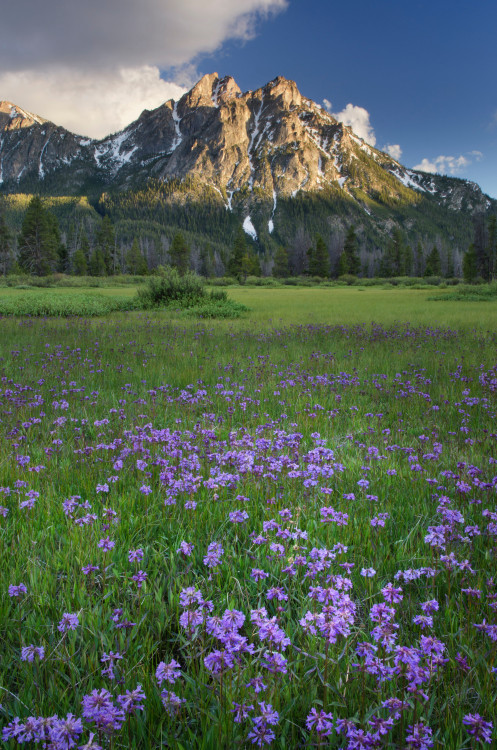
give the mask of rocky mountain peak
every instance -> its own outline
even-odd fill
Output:
[[[220,79],[217,73],[213,73],[204,75],[191,90],[184,95],[180,101],[182,111],[189,109],[195,109],[199,107],[216,107],[241,94],[241,90],[230,75]]]
[[[36,124],[40,125],[46,122],[44,119],[23,109],[9,101],[0,101],[0,130],[15,130],[30,127]]]
[[[212,73],[203,76],[179,101],[170,100],[154,110],[144,110],[138,119],[119,132],[98,141],[81,138],[7,101],[0,102],[0,185],[6,190],[15,192],[38,184],[40,189],[72,193],[85,190],[87,185],[97,185],[118,190],[140,188],[151,178],[158,181],[192,180],[214,194],[227,210],[249,215],[261,202],[270,205],[269,234],[274,230],[278,202],[305,193],[354,206],[365,216],[370,217],[376,205],[398,206],[416,204],[428,198],[452,210],[488,208],[488,199],[462,180],[460,189],[456,183],[405,168],[389,156],[366,143],[317,104],[301,94],[295,81],[279,76],[255,91],[242,92],[233,78]]]
[[[218,81],[213,93],[213,97],[217,104],[224,103],[235,97],[239,97],[242,93],[241,90],[232,76],[226,76]]]
[[[183,96],[180,101],[183,107],[193,108],[197,108],[202,106],[206,106],[210,107],[214,106],[213,99],[213,93],[215,86],[219,79],[217,73],[205,74],[195,85],[192,89]]]
[[[296,83],[292,80],[287,79],[282,76],[279,76],[264,86],[262,90],[266,96],[285,108],[290,109],[294,107],[298,107],[302,105],[303,98],[298,88]]]

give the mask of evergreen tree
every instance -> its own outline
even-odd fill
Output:
[[[91,255],[90,244],[86,232],[83,227],[81,235],[80,243],[80,247],[83,253],[87,263],[88,263]]]
[[[118,269],[118,261],[116,249],[116,243],[114,229],[109,216],[104,216],[95,237],[96,247],[99,250],[104,262],[105,270],[105,275],[113,275]],[[94,275],[103,275],[99,273]]]
[[[47,224],[48,240],[51,244],[52,248],[52,252],[57,254],[58,258],[57,269],[59,272],[64,273],[68,270],[68,254],[66,245],[62,242],[59,225],[56,216],[47,210],[45,214]]]
[[[344,247],[344,251],[347,263],[347,269],[346,273],[358,275],[360,268],[360,260],[358,252],[358,245],[357,236],[353,224],[349,229],[346,236]]]
[[[488,248],[486,232],[485,219],[483,212],[478,212],[473,216],[474,234],[474,239],[473,243],[476,255],[478,273],[484,280],[489,280],[490,276],[490,267],[488,253]]]
[[[277,278],[283,278],[289,276],[289,263],[288,252],[283,246],[279,246],[276,251],[274,258],[274,263],[272,271],[273,276]]]
[[[412,267],[412,251],[405,245],[403,236],[401,230],[395,226],[390,240],[380,262],[380,275],[386,278],[407,275]]]
[[[490,280],[494,279],[497,273],[497,218],[495,214],[492,214],[489,219],[488,224],[487,259],[488,257],[488,279]]]
[[[11,236],[4,217],[3,212],[0,206],[0,272],[2,275],[6,275],[14,264],[15,260],[13,254],[11,243]]]
[[[478,268],[477,257],[475,247],[473,243],[472,243],[463,257],[462,267],[464,280],[468,283],[473,283],[478,275]]]
[[[76,227],[74,221],[71,221],[68,229],[66,233],[66,238],[65,243],[67,248],[68,254],[71,258],[76,252],[78,248],[78,244],[76,231]]]
[[[329,276],[329,257],[326,245],[322,237],[319,234],[316,238],[316,244],[308,250],[308,271],[311,276],[316,276],[324,278]]]
[[[89,272],[91,276],[105,276],[107,273],[107,268],[103,252],[101,247],[97,246],[93,251],[90,257],[89,266]]]
[[[441,261],[440,254],[438,249],[435,245],[427,256],[425,268],[424,273],[424,277],[437,276],[441,276]]]
[[[414,263],[413,252],[411,246],[404,244],[404,262],[403,275],[411,276],[413,271],[413,261]]]
[[[405,256],[403,236],[401,230],[396,226],[393,231],[392,240],[392,252],[393,268],[392,266],[393,276],[401,276],[405,275]]]
[[[241,275],[244,281],[247,276],[261,276],[261,270],[259,258],[257,254],[253,250],[251,247],[247,247],[242,259],[241,268]]]
[[[76,251],[73,256],[73,265],[74,273],[78,276],[86,276],[88,269],[87,259],[81,245]]]
[[[339,256],[336,265],[335,273],[336,277],[342,276],[348,273],[348,263],[347,256],[344,250]]]
[[[200,253],[200,267],[199,271],[201,276],[208,278],[214,276],[213,262],[212,258],[213,254],[213,249],[211,243],[208,242],[203,244]]]
[[[393,251],[391,241],[387,247],[382,256],[380,260],[379,267],[379,273],[380,277],[385,278],[389,278],[394,276],[394,264]]]
[[[240,224],[233,247],[233,250],[227,265],[227,270],[229,274],[235,278],[240,278],[243,274],[242,263],[243,265],[243,259],[247,251],[246,237],[242,226]]]
[[[21,231],[18,239],[19,255],[19,262],[21,269],[25,272],[40,276],[55,272],[60,259],[58,249],[58,238],[54,234],[55,222],[47,218],[47,213],[39,196],[34,196],[31,200],[25,214]]]
[[[416,248],[414,256],[414,276],[418,277],[422,276],[424,262],[423,251],[421,243],[422,242],[418,242]]]
[[[455,275],[454,258],[454,254],[451,246],[447,251],[447,256],[446,275],[445,273],[446,278],[453,278]]]
[[[190,256],[190,249],[184,238],[183,233],[177,232],[174,237],[171,245],[169,251],[172,266],[176,268],[181,275],[184,275],[188,269]]]
[[[137,238],[135,238],[130,249],[127,254],[126,259],[126,269],[129,274],[136,275],[146,275],[148,271],[147,263],[141,252]]]

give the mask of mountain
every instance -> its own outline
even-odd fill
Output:
[[[0,102],[0,190],[8,194],[37,192],[52,196],[87,196],[101,213],[109,213],[121,221],[162,222],[166,227],[189,225],[190,215],[219,214],[214,232],[206,219],[206,234],[228,243],[239,222],[245,229],[266,251],[291,240],[299,230],[311,235],[317,231],[329,236],[353,223],[359,227],[362,245],[369,250],[381,249],[396,225],[412,240],[455,242],[465,247],[471,238],[471,217],[476,213],[496,212],[497,202],[484,195],[476,183],[407,169],[386,154],[369,145],[317,104],[301,95],[295,83],[280,76],[260,89],[242,93],[233,78],[207,74],[177,102],[170,100],[152,111],[146,110],[123,131],[99,140],[80,137],[9,102]],[[202,234],[202,221],[195,221],[195,231]]]

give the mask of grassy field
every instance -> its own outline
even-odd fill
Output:
[[[5,747],[172,748],[300,747],[359,748],[472,748],[495,743],[497,619],[496,303],[429,302],[425,290],[231,288],[228,294],[252,309],[236,321],[183,320],[174,312],[113,313],[103,318],[0,318],[2,457],[0,465],[0,724]],[[134,294],[127,289],[97,290],[106,296]],[[0,297],[23,293],[32,291],[1,289]],[[48,289],[42,293],[58,295],[68,290]]]
[[[468,301],[433,301],[434,291],[430,288],[422,290],[374,287],[365,289],[358,287],[314,288],[282,287],[271,289],[237,286],[227,288],[230,297],[236,301],[244,304],[252,311],[240,323],[241,327],[248,325],[285,325],[290,323],[347,324],[361,324],[375,322],[385,325],[409,321],[412,325],[439,326],[467,330],[494,331],[497,318],[497,299],[482,302]],[[50,299],[71,301],[79,297],[125,301],[134,299],[138,286],[122,286],[95,289],[91,287],[40,289],[36,288],[22,289],[0,287],[0,307],[4,299],[13,305],[15,300],[41,296]],[[174,318],[174,313],[167,312],[168,316]]]

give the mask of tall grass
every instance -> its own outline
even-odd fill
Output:
[[[264,313],[274,321],[174,321],[161,311],[141,312],[99,320],[2,320],[2,439],[0,541],[2,548],[0,618],[0,715],[4,728],[33,716],[83,717],[77,746],[93,738],[102,747],[215,749],[252,746],[250,735],[264,728],[273,748],[354,747],[354,732],[373,733],[376,716],[386,723],[375,747],[415,747],[412,727],[429,727],[436,748],[464,748],[472,745],[463,717],[478,714],[495,723],[495,641],[481,623],[495,624],[495,540],[490,513],[495,513],[495,333],[465,332],[440,325],[381,324],[391,316],[390,297],[375,310],[375,325],[356,322],[364,295],[341,289],[341,320],[325,325],[307,321],[307,291],[288,300],[301,323],[280,322],[281,296]],[[396,643],[419,665],[420,692],[410,689],[408,666],[392,644],[375,639],[373,617],[387,583],[403,590],[391,621]],[[94,690],[108,689],[114,702],[140,684],[146,696],[110,724],[83,716],[82,700]],[[226,610],[243,622],[231,665],[215,672],[215,651],[229,652],[236,638],[220,641],[211,615],[222,618]],[[200,622],[192,633],[185,626],[185,594],[190,586],[201,592]],[[336,635],[311,623],[329,604],[328,618],[351,612],[350,627]],[[177,661],[180,676],[158,685],[157,666]],[[317,731],[311,710],[333,715],[331,734]],[[416,623],[423,602],[437,601],[432,625]],[[425,541],[433,526],[444,526],[445,550]],[[77,615],[79,625],[65,633],[57,629],[65,613]],[[21,648],[44,647],[44,659],[23,660]],[[222,544],[219,562],[205,562],[210,544]],[[280,647],[263,629],[283,632],[291,644]],[[427,652],[426,635],[443,651],[440,662]],[[281,668],[268,668],[267,651],[281,655]],[[248,718],[237,723],[234,703],[247,705]],[[376,648],[376,667],[367,662],[365,642]],[[272,705],[274,724],[266,722],[261,702]],[[402,711],[387,709],[390,697],[403,702]],[[8,595],[9,587],[23,583],[27,593]],[[110,653],[119,654],[112,677],[108,669]],[[260,694],[253,691],[259,675],[266,686]],[[173,707],[171,692],[182,702]]]

